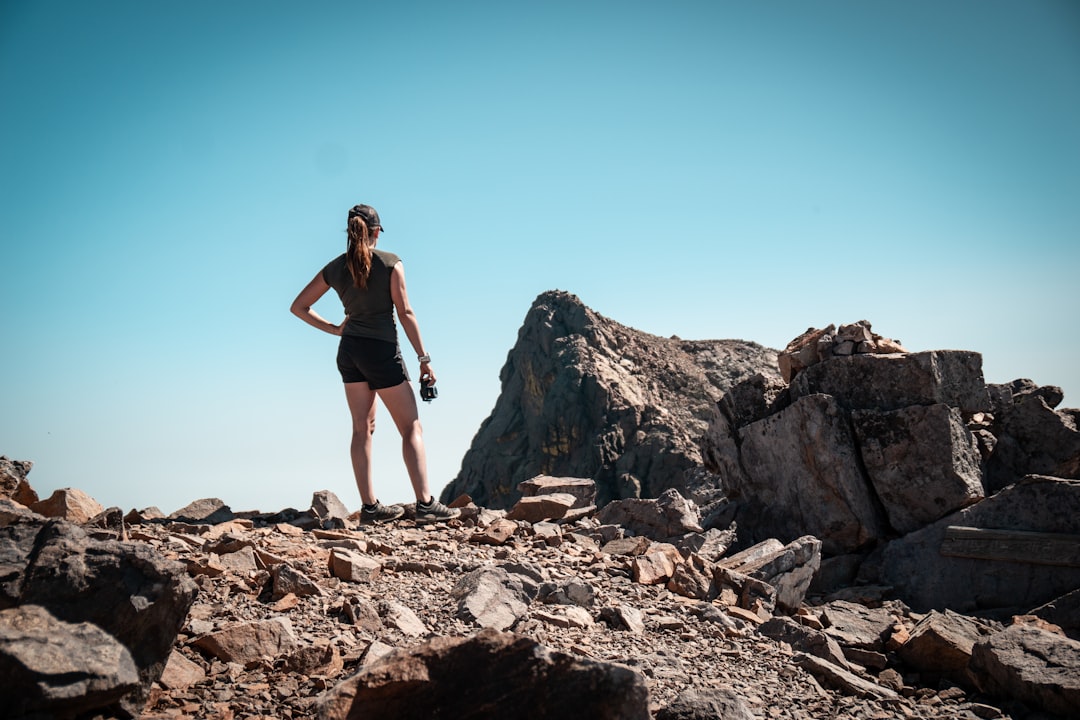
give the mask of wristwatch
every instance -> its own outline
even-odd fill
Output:
[[[419,355],[418,358],[419,363],[423,364],[424,363],[430,363],[431,359],[430,355]]]

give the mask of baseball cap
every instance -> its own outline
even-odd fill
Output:
[[[379,227],[385,230],[380,221],[378,213],[373,207],[363,204],[354,205],[349,211],[348,216],[350,220],[354,217],[360,217],[367,224],[369,228]]]

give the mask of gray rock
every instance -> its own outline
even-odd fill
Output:
[[[167,519],[183,522],[199,524],[218,524],[235,518],[235,514],[231,510],[222,500],[215,498],[208,498],[195,501],[169,515]]]
[[[29,484],[27,477],[33,466],[31,461],[12,460],[5,456],[0,456],[0,498],[7,498],[28,508],[39,500],[38,495]]]
[[[787,542],[806,534],[819,538],[826,554],[840,554],[858,549],[885,534],[886,522],[877,508],[862,470],[847,417],[834,397],[826,395],[813,395],[800,398],[783,411],[739,430],[742,466],[745,470],[745,485],[728,490],[744,504],[736,521],[756,539],[775,537]],[[813,369],[830,363],[823,363],[805,371],[799,377]]]
[[[844,669],[850,669],[842,649],[837,641],[824,632],[806,626],[789,617],[775,616],[758,627],[758,633],[771,639],[789,644],[794,650],[807,653],[824,659]]]
[[[655,720],[753,720],[754,716],[744,700],[730,690],[719,688],[690,688],[681,692],[672,703],[659,711],[655,716]]]
[[[848,646],[871,651],[882,651],[885,647],[885,640],[896,620],[892,612],[884,608],[869,608],[860,604],[844,601],[832,601],[818,608],[822,619],[826,626],[824,632],[836,640],[842,646]]]
[[[952,526],[1074,535],[1080,515],[1080,480],[1067,480],[1042,476],[1031,476],[976,504],[888,544],[884,550],[881,571],[883,582],[894,587],[898,596],[916,610],[951,609],[964,613],[979,609],[1012,608],[1033,608],[1080,587],[1080,568],[1030,561],[982,559],[941,555],[947,527]],[[987,554],[994,554],[992,544]]]
[[[983,498],[981,459],[977,447],[958,410],[943,404],[925,406],[918,405],[885,412],[864,410],[851,412],[864,466],[892,527],[901,534],[912,532]]]
[[[538,720],[557,717],[566,720],[650,720],[648,693],[643,676],[621,665],[591,661],[552,651],[525,637],[486,629],[469,638],[437,637],[414,649],[396,651],[365,667],[324,695],[317,706],[320,720],[342,720],[361,716],[370,720],[427,720],[438,717],[451,718],[511,717],[526,720]]]
[[[325,523],[333,524],[335,520],[341,527],[348,519],[350,512],[343,502],[332,492],[328,490],[314,492],[311,503],[311,512]]]
[[[1031,610],[1031,614],[1059,627],[1072,639],[1080,641],[1080,588]]]
[[[70,623],[59,620],[39,605],[29,604],[0,611],[0,695],[4,717],[47,717],[64,718],[104,711],[109,715],[122,714],[120,700],[138,691],[140,683],[138,671],[129,650],[99,627],[90,623]]]
[[[485,628],[505,630],[513,626],[528,610],[529,596],[519,576],[510,574],[502,568],[484,567],[462,576],[451,590],[451,595],[458,601],[458,616]]]
[[[237,623],[223,629],[195,639],[192,644],[224,662],[234,662],[248,667],[260,663],[271,663],[276,659],[288,653],[297,647],[298,640],[287,617],[275,617],[265,621]]]
[[[119,702],[126,711],[136,714],[145,702],[150,685],[159,677],[197,591],[194,582],[188,578],[183,564],[165,559],[146,544],[93,540],[80,527],[61,520],[51,520],[41,524],[21,523],[0,528],[0,609],[32,604],[43,606],[60,621],[76,624],[89,621],[119,641],[130,653],[140,676],[139,687]]]
[[[977,642],[972,650],[971,669],[979,686],[984,692],[1001,697],[1018,699],[1043,710],[1069,718],[1080,718],[1080,642],[1027,625],[1014,625]]]
[[[1080,409],[1054,410],[1055,406],[1061,401],[1061,390],[1055,387],[1024,386],[1022,381],[1016,381],[1013,386],[993,386],[995,395],[993,431],[997,441],[987,463],[987,484],[990,491],[995,492],[1027,475],[1036,474],[1075,479],[1080,477]]]
[[[932,611],[917,624],[899,651],[901,658],[912,667],[926,673],[932,673],[943,676],[969,687],[973,684],[968,671],[968,667],[974,645],[994,630],[989,626],[972,618],[947,610],[943,612]]]
[[[716,477],[701,471],[701,452],[697,444],[718,399],[731,385],[754,374],[776,375],[776,352],[753,343],[735,340],[686,341],[658,337],[629,328],[594,312],[569,293],[554,291],[541,294],[531,306],[499,377],[503,386],[491,415],[481,425],[455,479],[440,494],[445,503],[465,492],[481,506],[507,509],[519,499],[518,484],[538,475],[594,479],[599,507],[615,499],[658,496],[668,488],[681,488],[689,497],[692,487],[716,488]]]
[[[982,373],[982,356],[976,352],[953,350],[938,350],[917,353],[878,355],[865,354],[829,359],[805,369],[796,376],[790,386],[791,402],[813,394],[832,395],[846,409],[894,410],[913,405],[945,404],[968,413],[989,410],[989,400]]]
[[[703,532],[697,508],[693,502],[685,498],[676,490],[672,489],[663,492],[657,499],[638,499],[634,498],[613,502],[607,505],[597,513],[597,519],[600,523],[619,525],[631,534],[661,540],[665,540],[683,535],[689,532]]]

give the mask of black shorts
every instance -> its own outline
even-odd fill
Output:
[[[399,345],[395,342],[359,336],[343,335],[340,339],[337,360],[338,368],[344,383],[367,382],[372,390],[392,387],[409,380],[408,373],[402,358]]]

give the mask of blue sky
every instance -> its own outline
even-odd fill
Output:
[[[36,462],[29,480],[43,497],[60,487],[80,487],[106,505],[173,510],[200,497],[220,497],[237,510],[307,508],[313,490],[333,489],[351,509],[359,504],[348,461],[349,420],[334,363],[335,342],[287,313],[293,296],[344,244],[345,212],[358,201],[376,206],[387,229],[379,245],[400,255],[440,384],[439,399],[422,407],[433,487],[448,483],[499,392],[498,374],[532,300],[549,288],[571,291],[596,311],[646,332],[694,339],[741,338],[780,348],[808,327],[865,319],[912,350],[955,348],[980,351],[990,383],[1024,377],[1065,388],[1067,406],[1080,402],[1077,271],[1080,261],[1080,6],[1070,0],[907,2],[357,2],[96,2],[7,0],[0,7],[0,332],[0,454]],[[385,502],[412,500],[394,429],[384,411],[376,435],[376,487]],[[335,297],[317,307],[332,320],[341,316]]]

